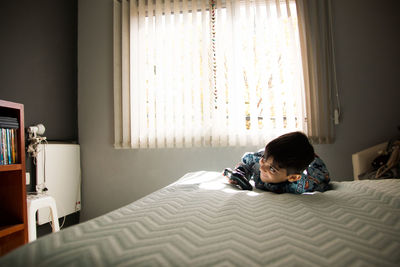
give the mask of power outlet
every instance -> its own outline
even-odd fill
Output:
[[[26,172],[26,185],[29,185],[30,183],[30,173],[28,172]]]
[[[338,125],[339,123],[339,118],[340,120],[339,116],[339,112],[338,109],[335,109],[334,112],[334,121],[335,125]]]

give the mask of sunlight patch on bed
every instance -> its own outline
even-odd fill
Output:
[[[231,194],[235,194],[241,192],[240,190],[232,188],[226,188],[222,190],[223,192]]]
[[[223,178],[222,173],[214,172],[198,171],[200,172],[195,172],[186,174],[186,175],[177,181],[176,183],[183,184],[200,184],[212,182],[215,182]]]
[[[249,196],[257,196],[261,194],[253,191],[250,191],[246,194]]]
[[[249,196],[257,196],[261,193],[259,193],[252,191],[241,190],[228,183],[226,178],[220,172],[216,172],[198,171],[199,172],[194,172],[186,174],[185,176],[180,179],[174,184],[189,185],[198,185],[199,189],[212,190],[219,190],[225,193],[233,194],[240,193],[244,193]],[[254,188],[254,182],[250,181],[251,184]]]
[[[226,185],[220,181],[214,181],[216,182],[211,182],[201,183],[199,186],[199,188],[203,189],[212,190],[220,190],[224,188],[225,188]]]
[[[315,191],[313,192],[305,192],[301,194],[304,195],[313,195],[321,192]]]

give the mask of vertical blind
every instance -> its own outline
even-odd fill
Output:
[[[308,133],[308,124],[306,99],[308,95],[304,86],[303,66],[296,5],[295,0],[206,0],[123,0],[114,2],[114,97],[115,119],[115,146],[133,148],[260,145],[283,133],[298,130]]]
[[[320,144],[332,143],[334,140],[333,124],[334,118],[332,114],[337,113],[337,120],[340,120],[340,103],[336,80],[335,59],[334,53],[332,23],[331,0],[296,0],[299,19],[299,26],[301,50],[304,74],[304,82],[306,97],[307,131],[309,138],[313,143]]]

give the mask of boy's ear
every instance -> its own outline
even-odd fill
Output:
[[[288,181],[290,182],[294,182],[300,179],[301,179],[301,174],[292,174],[288,175]]]

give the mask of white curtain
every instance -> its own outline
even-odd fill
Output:
[[[340,119],[340,104],[336,78],[335,61],[333,41],[332,20],[331,5],[330,0],[296,0],[298,13],[302,56],[306,99],[307,122],[308,136],[313,143],[319,144],[332,143],[334,140],[334,134],[333,121],[335,112],[338,120]]]
[[[263,146],[268,141],[282,133],[298,130],[308,133],[306,97],[304,86],[300,40],[295,0],[213,0],[209,1],[195,0],[126,0],[114,1],[114,83],[115,147],[142,148],[256,145]]]

